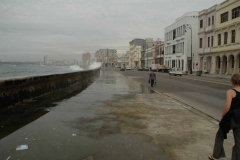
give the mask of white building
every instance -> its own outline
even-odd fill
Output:
[[[181,68],[186,73],[190,71],[191,61],[191,41],[192,43],[192,70],[194,71],[198,70],[199,59],[197,54],[198,48],[198,16],[199,12],[190,12],[175,20],[175,22],[166,28],[165,29],[165,45],[164,60],[164,64],[168,67],[172,68],[176,67]],[[191,35],[192,32],[192,37]]]

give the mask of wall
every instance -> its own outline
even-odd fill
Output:
[[[0,81],[0,109],[3,107],[7,107],[20,103],[24,101],[30,100],[37,97],[50,93],[77,83],[87,79],[93,78],[99,75],[100,71],[100,68],[93,70],[75,72],[62,74],[47,75],[30,77],[24,78],[15,79]]]

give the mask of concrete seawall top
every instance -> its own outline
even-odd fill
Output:
[[[60,74],[44,75],[27,77],[19,78],[4,80],[0,81],[0,107],[5,107],[17,104],[22,102],[26,100],[41,96],[46,94],[69,86],[77,83],[94,77],[99,75],[100,71],[100,68],[95,68],[97,69],[83,71],[73,72]]]

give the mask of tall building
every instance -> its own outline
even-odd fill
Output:
[[[131,68],[135,68],[141,66],[141,60],[140,62],[141,56],[141,45],[144,41],[144,39],[135,38],[134,40],[133,38],[133,40],[129,42],[130,50],[129,57],[130,55],[129,59],[130,57],[130,66]]]
[[[109,65],[113,66],[117,64],[117,50],[115,49],[99,49],[99,50],[95,52],[95,56],[97,59],[97,61],[102,62],[104,66],[109,66]]]
[[[213,65],[212,71],[213,73],[222,74],[229,74],[240,73],[240,1],[238,0],[225,0],[224,2],[216,6],[216,20],[214,36],[214,44],[212,49],[213,57],[212,65]]]
[[[48,56],[46,54],[44,57],[44,65],[47,65],[48,63]]]
[[[216,20],[216,5],[208,9],[202,10],[204,11],[199,12],[199,16],[198,35],[199,42],[198,49],[199,47],[198,52],[200,60],[199,69],[200,70],[206,73],[213,73],[213,65],[214,57],[212,53],[212,49],[214,41],[214,32]]]
[[[91,54],[87,52],[88,53],[83,53],[82,56],[82,64],[84,65],[88,65],[91,59]]]
[[[183,72],[187,73],[192,70],[192,71],[194,71],[198,70],[199,58],[197,53],[198,49],[198,12],[189,12],[184,15],[176,20],[174,23],[169,26],[165,28],[165,37],[164,48],[165,46],[164,55],[164,64],[168,67],[172,68],[176,67],[178,68],[182,68]],[[191,47],[192,49],[192,55],[191,52]],[[191,68],[192,65],[192,69]]]

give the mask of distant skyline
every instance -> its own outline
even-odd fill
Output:
[[[223,0],[158,0],[87,0],[21,0],[17,1],[13,0],[1,0],[0,5],[0,61],[41,61],[46,54],[51,58],[56,60],[61,59],[72,58],[81,60],[81,54],[88,52],[92,54],[99,49],[110,48],[117,49],[118,54],[124,53],[128,50],[130,41],[135,38],[151,38],[164,40],[164,28],[175,22],[175,20],[187,12],[198,11],[209,8],[216,4],[223,2]]]

